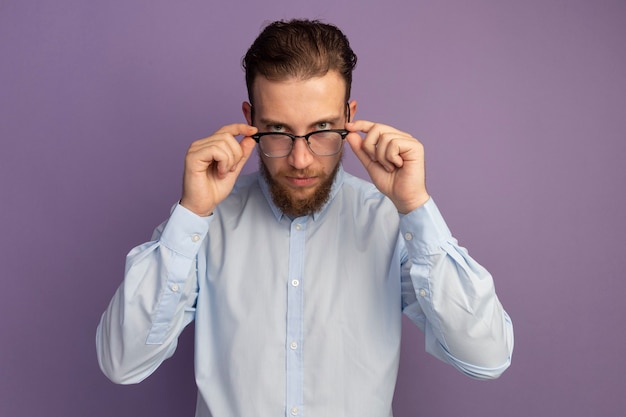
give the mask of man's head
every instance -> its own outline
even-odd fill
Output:
[[[352,78],[352,72],[356,66],[357,58],[351,48],[347,37],[335,26],[317,21],[300,20],[274,22],[266,26],[248,50],[242,62],[246,75],[246,82],[250,103],[254,103],[253,86],[258,76],[277,81],[284,80],[289,78],[308,79],[324,75],[332,70],[337,71],[346,83],[345,103],[350,97]]]
[[[353,115],[356,109],[356,102],[348,103],[353,70],[356,63],[356,56],[352,51],[345,35],[334,26],[314,21],[275,22],[265,28],[250,48],[243,61],[245,70],[250,102],[243,104],[243,111],[249,124],[256,126],[260,132],[284,132],[296,135],[304,135],[313,131],[344,128],[350,114]],[[320,156],[313,153],[303,138],[294,140],[291,153],[283,158],[269,157],[260,152],[261,170],[270,185],[273,201],[285,214],[296,217],[311,214],[320,210],[329,197],[331,187],[341,159],[341,153],[329,156]]]

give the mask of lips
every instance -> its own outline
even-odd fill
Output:
[[[295,187],[304,187],[311,186],[315,184],[316,184],[318,178],[316,177],[312,177],[308,176],[304,177],[297,177],[285,176],[286,179],[289,184]]]

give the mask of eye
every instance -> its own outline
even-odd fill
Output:
[[[326,122],[321,122],[316,125],[316,130],[326,130],[330,129],[330,123]]]
[[[285,127],[282,125],[269,125],[268,128],[269,131],[276,132],[283,132],[285,131]]]

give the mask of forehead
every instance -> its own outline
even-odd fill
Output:
[[[270,80],[262,76],[258,76],[254,83],[253,90],[255,117],[294,124],[301,123],[306,124],[308,120],[314,120],[320,117],[341,116],[343,113],[346,88],[345,82],[338,72],[331,71],[323,76],[303,79],[293,77],[282,80]]]

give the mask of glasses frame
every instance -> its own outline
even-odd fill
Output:
[[[343,141],[350,132],[344,129],[330,129],[326,130],[322,130],[314,131],[304,135],[295,135],[285,132],[259,132],[251,136],[256,141],[260,149],[260,139],[262,136],[273,135],[283,135],[292,138],[291,147],[286,155],[282,156],[271,156],[261,149],[262,153],[269,158],[283,158],[288,156],[292,151],[296,139],[301,138],[305,139],[308,148],[314,155],[321,156],[333,156],[339,153],[343,146]],[[317,133],[321,133],[322,132],[333,132],[340,133],[342,142],[337,152],[326,155],[319,155],[310,147],[309,137]],[[349,103],[346,103],[346,110],[347,122],[351,121],[351,112]],[[254,106],[251,106],[251,119],[254,120]]]
[[[304,138],[310,151],[317,156],[333,156],[339,153],[343,146],[343,142],[350,131],[343,129],[327,129],[325,130],[319,130],[308,133],[304,135],[296,135],[285,132],[260,132],[251,136],[259,145],[260,148],[264,155],[269,158],[283,158],[288,156],[292,151],[296,139],[300,138]],[[341,145],[336,152],[329,154],[317,154],[312,148],[309,139],[312,135],[323,133],[330,133],[328,132],[341,134]],[[280,157],[267,154],[262,148],[260,144],[260,139],[264,136],[268,136],[270,135],[277,136],[277,135],[292,138],[291,146],[288,153]]]

